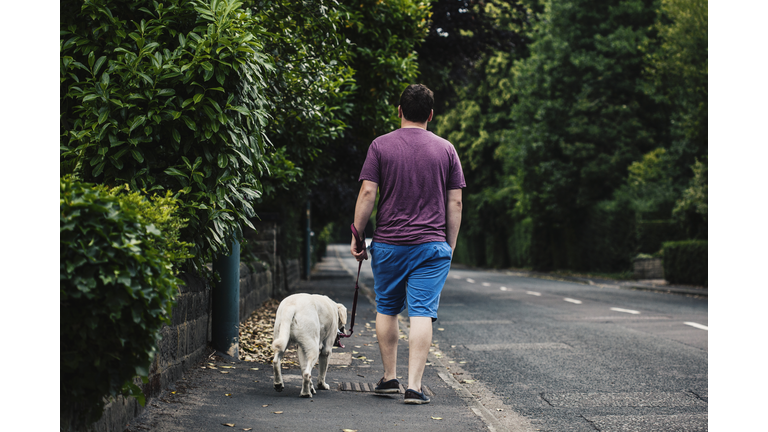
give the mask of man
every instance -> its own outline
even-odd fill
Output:
[[[380,194],[375,230],[370,249],[377,307],[376,330],[385,373],[374,391],[378,393],[398,393],[399,387],[396,372],[398,333],[397,315],[405,309],[406,301],[410,323],[408,385],[403,402],[410,404],[425,404],[431,401],[422,391],[421,381],[432,337],[432,322],[436,320],[440,294],[448,274],[461,220],[462,188],[466,186],[460,162],[452,144],[427,130],[427,123],[432,120],[433,92],[423,85],[411,84],[401,95],[398,116],[401,120],[401,128],[376,138],[370,146],[359,179],[362,183],[356,205],[354,223],[357,233],[363,233],[373,209],[378,189]],[[358,261],[368,258],[365,249],[358,251],[353,237],[350,250]]]

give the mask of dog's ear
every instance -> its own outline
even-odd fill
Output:
[[[339,326],[337,327],[340,329],[345,327],[345,324],[347,320],[347,310],[345,306],[343,304],[337,303],[338,313]]]

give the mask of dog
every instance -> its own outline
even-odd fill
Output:
[[[275,390],[279,392],[284,389],[281,368],[281,363],[288,344],[292,342],[298,343],[298,355],[303,381],[300,397],[311,398],[316,392],[311,379],[312,369],[319,359],[319,374],[316,387],[323,390],[331,389],[326,380],[329,357],[339,331],[344,332],[347,313],[345,306],[335,302],[327,296],[301,293],[289,296],[281,302],[276,313],[272,348],[274,352],[273,365]]]

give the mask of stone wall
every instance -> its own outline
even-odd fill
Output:
[[[634,277],[636,280],[649,279],[664,279],[663,263],[661,258],[650,258],[646,259],[636,259],[633,264],[634,268]]]
[[[209,344],[211,337],[211,285],[202,278],[190,276],[181,276],[185,283],[178,288],[180,292],[172,312],[172,322],[161,329],[162,338],[158,344],[158,353],[150,369],[149,382],[145,384],[139,380],[135,381],[142,389],[147,397],[147,403],[152,403],[151,399],[157,396],[170,384],[180,379],[184,371],[197,364],[214,351]],[[264,302],[270,298],[281,298],[295,290],[299,283],[300,273],[300,260],[288,260],[284,263],[278,256],[274,255],[274,266],[260,261],[249,266],[241,262],[240,269],[240,322],[242,322]],[[106,406],[103,417],[87,430],[95,432],[122,432],[127,424],[144,410],[133,398],[118,397]]]

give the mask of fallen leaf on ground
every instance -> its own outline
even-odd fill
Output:
[[[444,328],[438,328],[438,331],[444,331]]]
[[[281,414],[284,412],[282,411],[276,411],[272,413],[276,414]]]
[[[221,424],[229,427],[233,427],[236,425],[232,423],[223,423]]]
[[[223,366],[225,365],[221,366],[221,368],[235,368],[232,366]]]
[[[220,371],[220,373],[224,374],[228,374],[230,372],[228,371]]]
[[[262,407],[267,407],[270,405],[268,404],[264,404],[266,405],[262,405]]]
[[[357,432],[357,430],[347,429],[342,429],[342,432]]]
[[[224,395],[228,397],[232,395],[232,394],[227,393],[229,394],[226,394]]]
[[[262,304],[262,306],[252,313],[245,322],[240,325],[239,334],[240,360],[258,363],[271,363],[274,356],[271,345],[273,340],[275,315],[280,302],[275,299],[270,299]],[[287,350],[286,354],[283,360],[283,365],[297,367],[299,366],[296,349],[292,348]],[[288,369],[288,367],[283,367],[283,369]]]
[[[259,368],[250,368],[250,370],[259,370]]]
[[[431,417],[432,419],[437,420],[442,420],[442,417],[433,417],[435,416]]]
[[[252,428],[242,428],[243,431],[248,431],[252,430]]]

